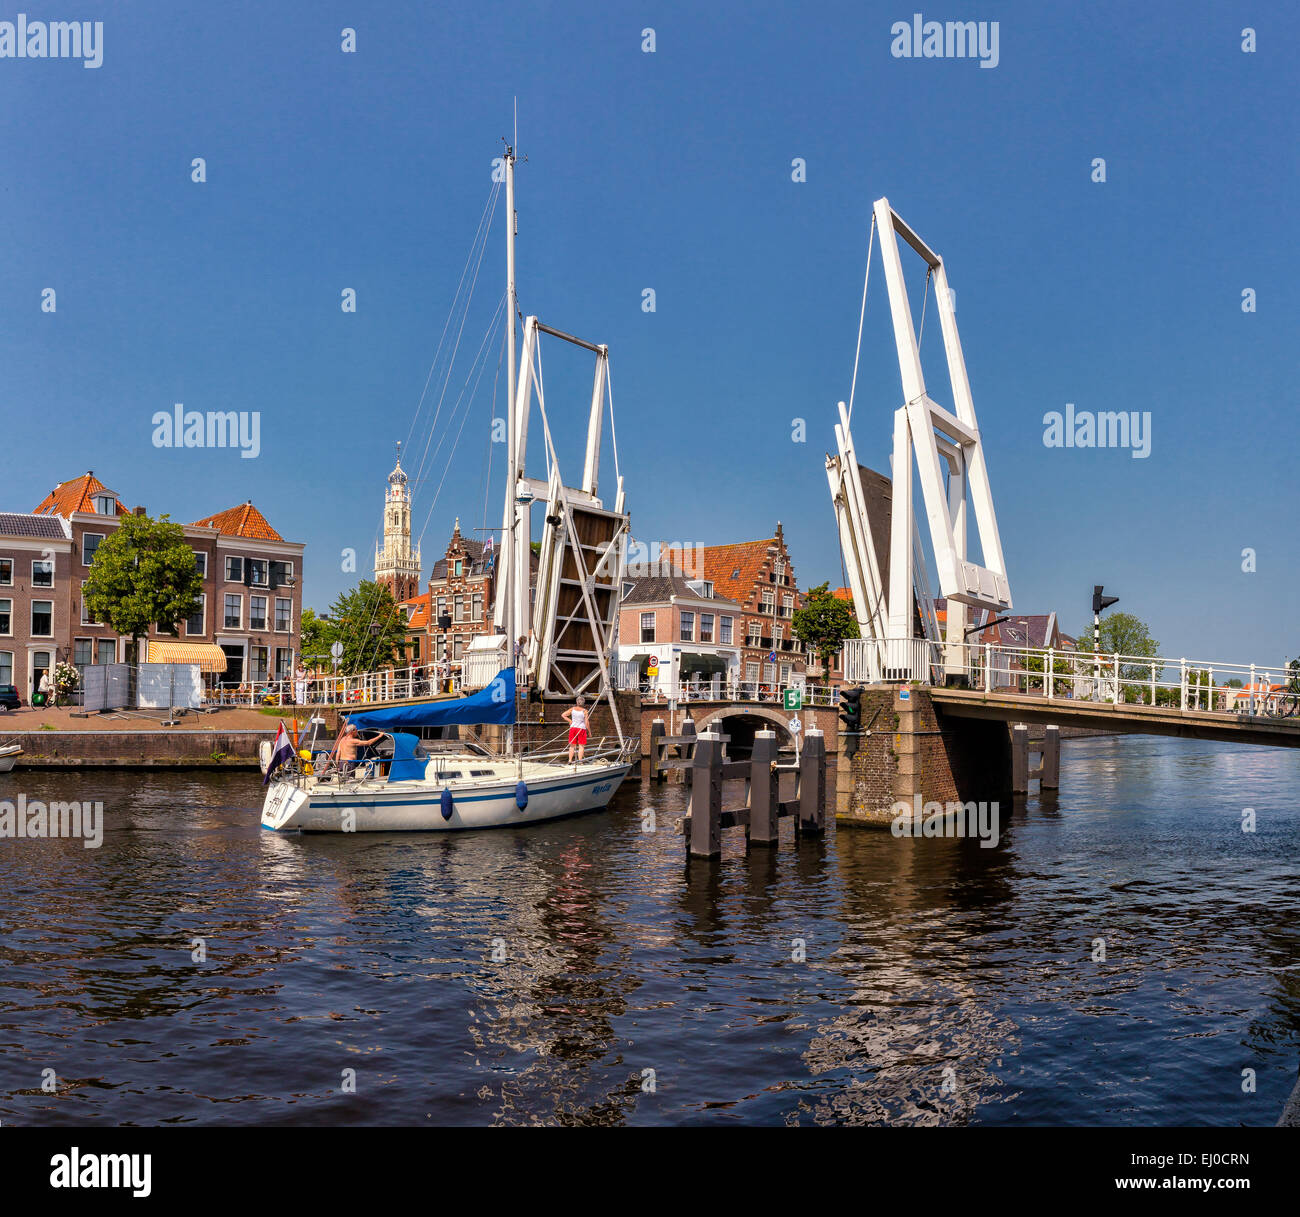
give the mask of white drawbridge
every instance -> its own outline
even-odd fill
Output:
[[[943,671],[962,671],[968,606],[1006,613],[1012,602],[974,406],[958,332],[951,290],[943,261],[881,198],[874,205],[872,236],[879,235],[904,397],[893,418],[892,476],[887,479],[859,464],[851,431],[853,391],[848,406],[840,401],[836,434],[838,454],[827,458],[827,472],[849,581],[867,663],[864,679],[932,679]],[[927,263],[927,293],[933,277],[952,395],[952,410],[937,404],[927,393],[898,244],[899,236]],[[916,509],[913,472],[918,470],[939,592],[947,600],[946,639],[941,639]],[[983,563],[972,561],[968,549],[968,504],[974,515]],[[870,272],[871,244],[863,295],[863,318]]]

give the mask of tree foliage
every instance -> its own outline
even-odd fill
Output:
[[[1157,657],[1159,644],[1151,635],[1148,626],[1133,613],[1115,612],[1102,617],[1100,632],[1100,653],[1103,657],[1102,666],[1105,671],[1105,656],[1138,657]],[[1120,674],[1123,681],[1136,681],[1150,676],[1150,665],[1138,663],[1120,663]],[[1081,656],[1087,656],[1085,667],[1092,665],[1093,631],[1090,623],[1078,636],[1078,651]],[[1157,671],[1157,680],[1161,679],[1161,673]]]
[[[103,540],[95,552],[83,592],[84,602],[89,616],[106,624],[119,634],[131,637],[138,653],[138,640],[154,627],[176,634],[178,623],[200,609],[203,580],[181,524],[172,523],[165,513],[156,520],[144,515],[129,514],[120,517],[118,527]]]
[[[339,672],[350,675],[405,662],[406,617],[386,585],[363,580],[356,589],[341,594],[331,607],[328,622],[313,616],[311,646],[309,650],[307,613],[303,615],[303,655],[329,655],[330,644],[336,641],[343,643],[343,652],[339,662]]]
[[[829,657],[839,653],[845,640],[860,637],[856,616],[850,604],[833,596],[828,589],[830,583],[826,582],[806,592],[804,605],[794,613],[791,624],[794,635],[804,644],[805,648],[823,662]]]

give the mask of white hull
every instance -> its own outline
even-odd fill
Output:
[[[433,775],[423,780],[395,781],[365,779],[340,783],[325,780],[274,781],[268,788],[262,816],[262,827],[275,831],[331,832],[457,831],[529,824],[605,808],[630,770],[630,764],[593,762],[577,765],[524,763],[522,776],[528,791],[527,806],[521,810],[516,802],[517,767],[513,764],[466,758],[458,772],[466,775],[472,766],[480,775],[448,779]],[[450,817],[443,816],[443,789],[451,790]]]
[[[20,746],[5,746],[0,748],[0,773],[7,773],[12,771],[23,751]]]

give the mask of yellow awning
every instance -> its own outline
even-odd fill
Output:
[[[227,658],[224,651],[217,644],[156,641],[148,641],[147,663],[175,663],[198,664],[202,673],[223,673],[227,666]]]

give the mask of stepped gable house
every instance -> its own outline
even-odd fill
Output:
[[[791,618],[802,602],[780,521],[772,538],[710,546],[690,551],[661,546],[661,559],[712,585],[710,594],[736,601],[740,605],[738,643],[741,648],[741,679],[747,684],[762,684],[772,687],[784,687],[796,677],[804,678],[806,667],[802,644],[792,635]]]

